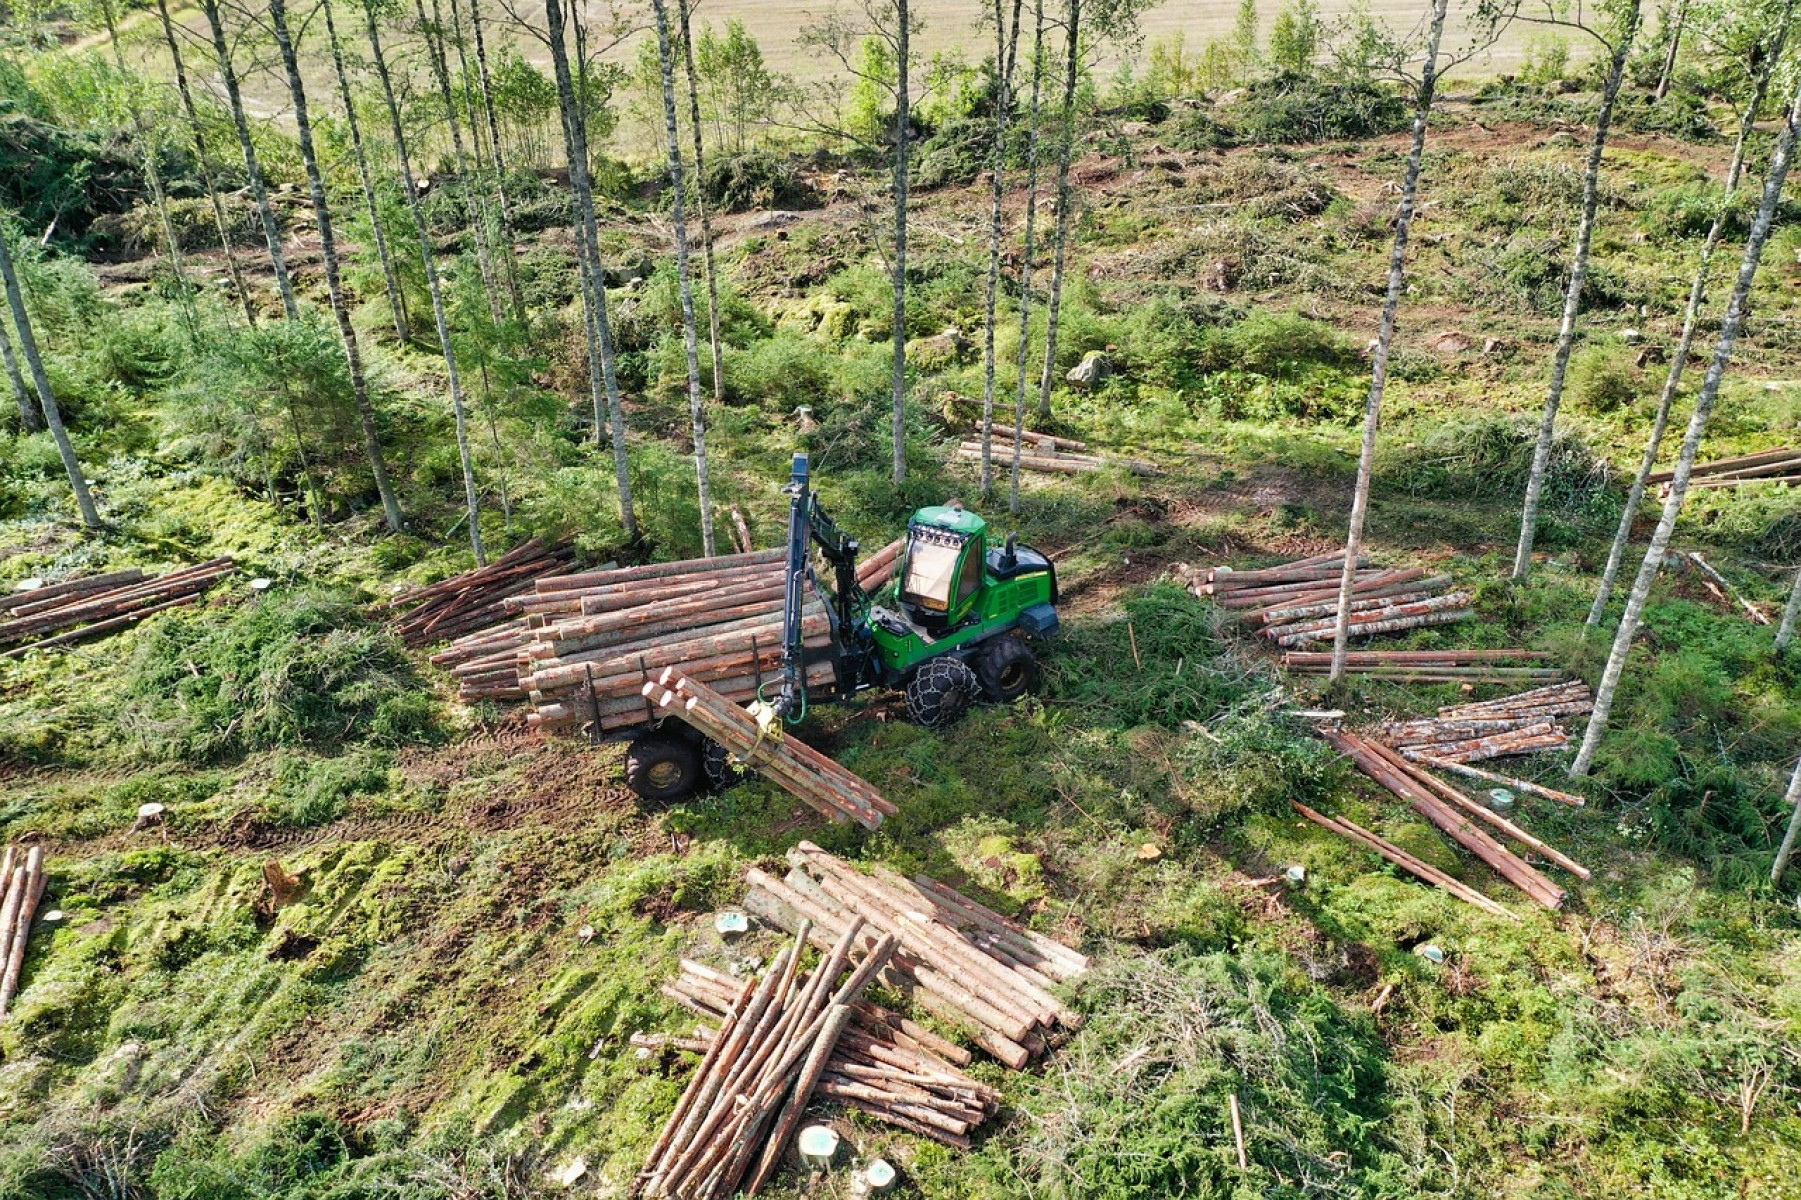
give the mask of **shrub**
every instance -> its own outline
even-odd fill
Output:
[[[1592,414],[1606,414],[1630,406],[1638,399],[1645,384],[1644,372],[1634,364],[1632,357],[1617,350],[1601,346],[1590,346],[1578,352],[1569,366],[1568,399],[1576,410]]]
[[[706,200],[718,211],[739,212],[760,209],[805,209],[819,207],[818,194],[801,177],[788,157],[762,150],[749,150],[736,155],[711,157],[707,162],[704,178]]]
[[[1185,107],[1160,134],[1163,141],[1172,148],[1192,153],[1225,148],[1235,144],[1235,133],[1210,107]]]
[[[1332,78],[1286,71],[1252,83],[1243,101],[1232,110],[1232,122],[1245,142],[1277,144],[1361,138],[1396,132],[1407,127],[1410,109],[1396,90],[1372,82]]]
[[[1538,419],[1525,416],[1485,416],[1440,425],[1420,441],[1386,451],[1377,463],[1383,482],[1411,495],[1456,500],[1473,496],[1523,492],[1535,449]],[[1542,511],[1546,516],[1591,519],[1604,515],[1611,506],[1610,470],[1577,433],[1561,428],[1555,435],[1542,493]]]
[[[1106,713],[1107,724],[1122,727],[1156,724],[1174,727],[1191,720],[1208,720],[1218,716],[1243,694],[1235,674],[1220,669],[1214,661],[1221,648],[1212,609],[1180,588],[1159,584],[1126,599],[1126,617],[1072,631],[1084,652],[1057,656],[1047,661],[1052,694],[1073,704]],[[1143,662],[1143,670],[1120,668]]]

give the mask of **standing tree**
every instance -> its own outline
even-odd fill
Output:
[[[1006,21],[1003,0],[994,0],[992,15],[995,24],[996,46],[992,80],[990,236],[985,302],[984,341],[984,386],[981,440],[981,494],[986,501],[993,493],[992,443],[993,419],[996,388],[996,328],[1002,245],[1004,233],[1004,175],[1009,119],[1013,102],[1012,81],[1022,2],[1013,0],[1010,27]]]
[[[1767,172],[1763,193],[1749,232],[1735,284],[1714,351],[1683,442],[1660,519],[1642,561],[1605,666],[1583,740],[1570,769],[1571,776],[1585,775],[1592,765],[1609,720],[1618,685],[1642,619],[1653,583],[1660,569],[1689,489],[1693,467],[1748,309],[1750,294],[1782,197],[1801,120],[1801,90],[1798,86],[1778,135]]]
[[[1046,344],[1039,385],[1038,415],[1042,422],[1052,417],[1051,397],[1054,382],[1073,193],[1069,182],[1075,142],[1077,95],[1081,67],[1080,32],[1082,0],[1066,0],[1065,39],[1065,72],[1059,132],[1056,193],[1057,212],[1053,243],[1052,275],[1047,304]]]
[[[678,0],[679,38],[683,52],[689,106],[694,168],[693,202],[700,230],[704,272],[708,296],[709,341],[713,376],[713,397],[717,404],[724,404],[724,377],[721,320],[712,228],[705,195],[706,185],[701,112],[695,52],[690,19],[693,0]]]
[[[1025,226],[1020,276],[1019,344],[1017,350],[1014,426],[1009,503],[1009,512],[1019,513],[1025,414],[1027,399],[1032,267],[1035,251],[1038,181],[1041,141],[1041,103],[1044,72],[1044,0],[1034,0],[1034,32],[1032,78],[1028,111],[1028,140]]]
[[[329,300],[344,349],[367,457],[389,530],[397,532],[403,528],[403,518],[387,468],[356,334],[351,322],[348,299],[343,286],[331,213],[315,148],[306,97],[295,47],[287,21],[286,0],[270,0],[270,16],[292,97],[300,151],[307,176],[320,242]]]
[[[28,433],[43,432],[45,426],[40,406],[30,393],[20,369],[11,338],[6,329],[4,321],[0,319],[0,360],[3,364],[20,414],[21,427]]]
[[[1653,99],[1660,102],[1667,94],[1672,82],[1689,6],[1689,0],[1678,0],[1674,14],[1665,14],[1667,46],[1658,80],[1653,91]]]
[[[1699,328],[1699,315],[1711,277],[1713,258],[1732,212],[1732,202],[1743,172],[1748,146],[1777,63],[1782,55],[1795,5],[1793,0],[1788,0],[1767,43],[1759,41],[1753,56],[1762,55],[1762,68],[1755,72],[1751,98],[1742,115],[1737,141],[1730,161],[1718,207],[1703,244],[1698,267],[1690,289],[1682,329],[1672,355],[1645,450],[1629,491],[1597,592],[1586,620],[1585,630],[1597,626],[1605,615],[1658,454]]]
[[[1358,468],[1344,553],[1345,564],[1341,579],[1329,680],[1336,683],[1342,676],[1346,659],[1353,590],[1367,511],[1381,412],[1400,301],[1405,291],[1407,251],[1413,221],[1429,121],[1440,73],[1439,54],[1448,8],[1448,0],[1433,0],[1432,14],[1417,92],[1417,109],[1397,214],[1386,296],[1373,357],[1372,381],[1368,397]]]
[[[485,72],[472,71],[467,52],[468,39],[463,29],[462,10],[458,0],[450,0],[452,43],[457,50],[459,69],[459,88],[466,101],[470,126],[470,142],[477,174],[483,173],[482,155],[485,138],[493,169],[496,209],[495,222],[500,244],[500,265],[514,318],[525,326],[528,322],[516,253],[516,238],[511,205],[507,192],[498,135],[498,124],[493,112]],[[476,0],[470,0],[471,13],[478,7]]]
[[[1581,215],[1574,237],[1573,248],[1550,383],[1527,482],[1512,578],[1523,582],[1529,575],[1544,480],[1554,443],[1556,419],[1563,394],[1588,269],[1592,237],[1599,206],[1600,171],[1615,106],[1624,78],[1626,64],[1639,30],[1642,0],[1622,0],[1624,7],[1614,39],[1584,177]]]
[[[68,476],[83,524],[87,529],[99,529],[101,522],[71,440],[63,424],[59,407],[42,359],[8,243],[11,231],[5,218],[0,216],[0,278],[19,338],[20,348],[33,377],[42,414],[58,450]]]
[[[676,245],[678,289],[680,301],[704,556],[711,557],[716,553],[706,440],[706,416],[702,397],[692,281],[685,218],[685,189],[674,87],[672,48],[665,0],[653,0],[662,78],[662,94],[673,210],[672,221]]]
[[[1798,838],[1801,838],[1801,762],[1798,762],[1786,792],[1784,803],[1791,808],[1791,816],[1784,837],[1772,866],[1771,875],[1771,885],[1779,885],[1792,855]]]
[[[1777,653],[1784,652],[1793,638],[1797,623],[1801,616],[1801,569],[1798,569],[1775,638],[1774,647]]]
[[[892,368],[891,373],[892,401],[893,481],[897,486],[904,482],[906,471],[905,405],[906,395],[906,293],[907,221],[911,141],[910,90],[910,38],[913,23],[908,0],[893,0],[896,66],[894,145],[894,208],[895,242],[893,262]]]

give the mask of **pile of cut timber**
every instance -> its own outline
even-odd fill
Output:
[[[899,942],[891,962],[881,975],[882,983],[908,996],[924,1009],[968,1032],[977,1044],[1011,1068],[1020,1069],[1047,1048],[1046,1035],[1056,1027],[1074,1028],[1080,1019],[1050,993],[1055,985],[1075,979],[1088,968],[1086,956],[1026,929],[925,876],[906,878],[879,868],[867,876],[807,841],[787,854],[792,869],[780,879],[758,870],[749,871],[746,907],[760,917],[792,932],[810,922],[816,943],[823,945],[864,921]]]
[[[1192,574],[1188,583],[1193,594],[1213,597],[1220,606],[1238,612],[1242,620],[1279,646],[1292,647],[1332,639],[1337,620],[1344,556],[1341,550],[1263,569],[1239,571],[1224,567]],[[1451,578],[1418,569],[1386,569],[1371,567],[1361,558],[1354,575],[1349,632],[1357,637],[1451,623],[1472,617],[1471,596],[1466,592],[1451,590]]]
[[[574,555],[568,545],[550,546],[534,538],[483,567],[402,593],[378,607],[391,616],[390,625],[409,646],[419,647],[486,629],[510,618],[504,601],[530,589],[534,581],[566,570]]]
[[[8,846],[0,863],[0,1018],[5,1016],[17,991],[25,955],[27,941],[37,909],[47,886],[47,874],[43,865],[44,852],[41,847],[33,847],[21,857],[13,846]]]
[[[799,958],[811,931],[803,921],[794,944],[778,955],[760,982],[746,981],[736,992],[700,1064],[633,1185],[632,1195],[690,1200],[758,1193],[777,1167],[852,1018],[861,991],[887,965],[896,947],[892,938],[880,937],[853,968],[850,961],[863,925],[855,922],[837,938],[820,966],[808,976],[799,972]]]
[[[851,820],[873,831],[885,817],[899,810],[865,781],[786,732],[776,716],[766,724],[713,689],[667,667],[656,680],[643,684],[643,694],[663,713],[677,717],[728,750],[736,760],[755,769],[837,823]]]
[[[1148,476],[1160,474],[1162,469],[1148,461],[1132,459],[1114,459],[1088,454],[1086,442],[1027,431],[1019,441],[1021,469],[1051,473],[1085,473],[1115,465],[1135,475]],[[991,459],[998,467],[1010,468],[1015,444],[1012,430],[998,425],[992,430]],[[955,455],[958,460],[981,462],[982,444],[979,437],[961,442]]]
[[[1754,483],[1801,483],[1801,448],[1787,447],[1741,456],[1733,457],[1696,465],[1691,472],[1691,488],[1722,488]],[[1647,483],[1667,484],[1674,478],[1674,471],[1658,471],[1647,476]]]
[[[1345,673],[1390,682],[1415,683],[1446,682],[1488,683],[1562,680],[1564,673],[1558,668],[1516,666],[1511,664],[1551,659],[1550,653],[1520,650],[1436,650],[1432,651],[1354,651],[1346,654]],[[1283,667],[1291,673],[1302,675],[1329,675],[1332,659],[1332,652],[1290,651],[1283,655]]]
[[[146,577],[141,570],[132,569],[15,592],[0,598],[0,646],[13,646],[4,656],[17,657],[32,649],[70,644],[106,635],[161,611],[198,602],[213,585],[236,569],[231,558],[218,558],[208,562],[175,570],[159,577]]]
[[[864,999],[853,1001],[849,1027],[842,1032],[815,1087],[815,1094],[829,1097],[882,1121],[957,1148],[968,1149],[971,1132],[998,1109],[999,1092],[962,1071],[972,1060],[971,1053],[892,1011]],[[722,1018],[730,1011],[742,988],[740,979],[689,960],[682,961],[680,977],[659,990],[707,1017]],[[682,1047],[704,1052],[717,1039],[717,1032],[704,1026],[697,1030],[698,1040]],[[631,1039],[635,1045],[655,1047],[669,1040],[640,1034]]]
[[[1466,762],[1551,749],[1566,745],[1570,737],[1558,718],[1592,710],[1592,697],[1586,684],[1579,680],[1545,687],[1494,700],[1442,708],[1436,717],[1389,723],[1380,732],[1384,740],[1404,754],[1426,756],[1450,762]]]
[[[1542,906],[1554,910],[1560,908],[1568,894],[1535,867],[1476,824],[1486,824],[1505,837],[1586,880],[1590,872],[1512,822],[1474,800],[1388,746],[1339,731],[1326,731],[1323,736],[1368,775]]]

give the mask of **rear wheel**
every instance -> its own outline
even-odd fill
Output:
[[[643,799],[657,803],[673,803],[688,797],[700,788],[704,779],[699,749],[688,738],[664,733],[647,733],[635,739],[627,749],[626,779],[629,786]]]
[[[975,670],[985,695],[992,701],[1010,703],[1036,688],[1040,677],[1039,666],[1031,649],[1019,638],[1009,636],[996,639],[979,654],[975,661]]]
[[[930,660],[920,666],[906,686],[905,695],[910,720],[924,727],[933,730],[948,728],[962,718],[980,694],[981,685],[974,671],[963,661],[949,656]]]

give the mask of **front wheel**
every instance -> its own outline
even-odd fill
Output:
[[[932,730],[948,728],[962,718],[980,694],[981,685],[975,672],[963,661],[949,656],[930,660],[920,666],[906,685],[905,694],[909,717],[915,723]]]
[[[661,804],[675,803],[688,797],[702,786],[704,779],[700,752],[690,739],[665,733],[647,733],[633,740],[628,748],[626,760],[626,780],[631,789],[645,800]]]
[[[1010,703],[1036,688],[1040,677],[1039,666],[1031,648],[1017,637],[1006,636],[993,640],[975,659],[975,669],[985,694],[990,700],[1001,703]]]

